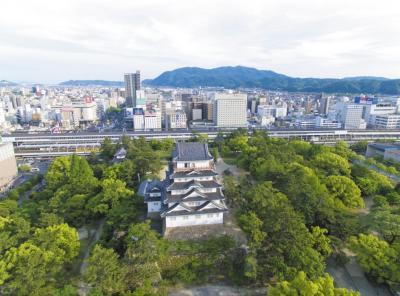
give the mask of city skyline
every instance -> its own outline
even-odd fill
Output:
[[[21,82],[57,83],[68,79],[92,79],[121,80],[121,74],[141,68],[144,79],[153,78],[165,71],[186,66],[195,66],[207,68],[241,65],[271,70],[291,76],[302,77],[338,78],[352,76],[383,76],[389,78],[400,78],[400,59],[397,54],[400,49],[400,42],[393,38],[400,29],[396,13],[399,7],[398,1],[382,0],[378,10],[375,1],[310,1],[281,1],[277,3],[266,3],[262,1],[175,1],[166,3],[159,1],[134,2],[119,0],[111,2],[105,1],[31,1],[21,0],[2,4],[3,15],[0,24],[2,30],[0,50],[0,79]]]

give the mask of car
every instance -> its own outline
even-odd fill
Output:
[[[40,172],[40,169],[36,167],[32,167],[34,168],[31,168],[31,172]]]

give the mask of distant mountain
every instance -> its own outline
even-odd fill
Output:
[[[12,82],[5,80],[0,80],[0,87],[11,86],[17,86],[18,84],[14,82]]]
[[[206,69],[194,67],[187,67],[165,72],[154,79],[143,81],[143,84],[150,86],[173,87],[213,87],[236,88],[262,88],[272,90],[277,90],[299,92],[316,92],[339,93],[367,93],[372,94],[376,93],[387,94],[400,94],[400,79],[393,80],[376,77],[353,77],[342,79],[295,78],[271,71],[239,66],[235,67],[222,67],[210,69]]]
[[[357,76],[353,77],[346,77],[341,80],[345,80],[354,81],[363,80],[375,80],[382,81],[391,80],[389,79],[384,77],[368,76]]]
[[[65,81],[58,84],[64,86],[113,86],[120,87],[124,85],[125,84],[121,81],[116,81],[98,80],[67,80],[69,81]]]

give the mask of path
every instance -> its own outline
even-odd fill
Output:
[[[231,286],[219,285],[207,285],[185,289],[175,292],[168,293],[171,296],[238,296],[242,295],[257,296],[266,295],[266,288],[256,289],[251,289],[235,287]]]
[[[87,266],[87,262],[86,261],[88,258],[90,254],[91,249],[100,238],[103,231],[104,224],[105,222],[105,218],[104,218],[100,220],[96,226],[96,229],[94,234],[90,234],[90,230],[89,230],[90,242],[85,251],[80,268],[80,272],[82,275],[85,271]]]
[[[353,290],[355,291],[359,291],[362,296],[392,296],[388,289],[383,285],[376,285],[370,282],[366,277],[363,271],[356,260],[355,256],[349,256],[350,260],[344,267],[338,266],[332,258],[328,258],[326,271],[333,277],[337,286]]]
[[[245,172],[239,168],[235,165],[230,165],[225,162],[219,155],[215,164],[216,172],[220,175],[218,176],[222,176],[224,171],[229,170],[234,177],[238,178],[244,175]]]

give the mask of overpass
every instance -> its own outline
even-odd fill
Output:
[[[118,142],[123,135],[133,138],[144,137],[147,139],[163,139],[170,138],[176,140],[186,140],[193,136],[192,131],[182,130],[184,131],[170,131],[122,132],[123,131],[114,132],[90,133],[86,132],[55,134],[45,133],[30,134],[26,133],[16,133],[2,136],[4,142],[13,142],[15,153],[17,157],[51,157],[76,153],[83,155],[98,151],[105,138],[109,138],[114,142]],[[380,139],[389,140],[400,140],[400,129],[396,130],[359,130],[325,129],[301,130],[291,129],[276,129],[267,131],[269,136],[278,138],[289,139],[300,139],[316,143],[325,144],[333,144],[338,141],[345,141],[351,143],[358,141],[375,141]],[[199,134],[206,134],[211,141],[218,136],[219,131],[213,130],[208,131],[200,131]],[[231,131],[222,131],[224,135]]]

